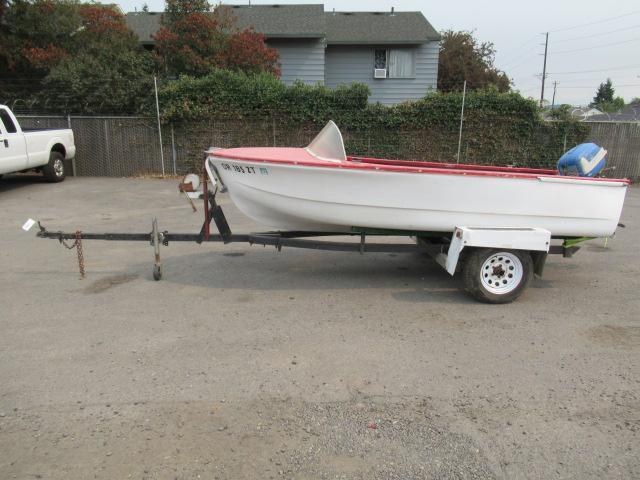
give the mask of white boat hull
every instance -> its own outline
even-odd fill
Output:
[[[417,231],[432,231],[451,232],[458,226],[481,227],[531,227],[547,229],[555,236],[608,236],[613,234],[619,221],[627,186],[625,182],[600,182],[582,178],[538,176],[519,178],[506,175],[479,175],[401,172],[370,169],[329,168],[292,164],[283,164],[225,158],[211,151],[209,160],[234,203],[243,213],[264,225],[280,230],[325,231],[349,231],[354,227]]]

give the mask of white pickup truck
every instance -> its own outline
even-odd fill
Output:
[[[64,160],[74,158],[76,150],[74,143],[74,137],[71,129],[22,129],[16,118],[8,107],[0,104],[0,176],[7,173],[21,172],[31,170],[41,171],[46,179],[52,182],[59,182],[65,179],[65,169]]]

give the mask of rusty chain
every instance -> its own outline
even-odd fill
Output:
[[[78,230],[75,233],[75,240],[73,244],[69,244],[61,237],[59,238],[60,242],[64,245],[64,247],[70,250],[76,248],[77,255],[78,261],[78,265],[81,278],[85,278],[85,268],[83,252],[82,241],[82,232]]]

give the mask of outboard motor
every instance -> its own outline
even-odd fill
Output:
[[[604,168],[607,157],[607,150],[593,143],[584,143],[578,145],[565,153],[558,161],[557,168],[560,175],[587,177],[594,177]]]

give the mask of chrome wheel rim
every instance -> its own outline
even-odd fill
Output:
[[[53,169],[56,176],[59,177],[63,175],[64,173],[64,165],[62,160],[60,159],[55,159],[53,165]]]
[[[484,288],[491,293],[499,295],[508,294],[517,288],[520,284],[523,278],[523,268],[522,263],[518,257],[512,253],[508,252],[498,252],[488,257],[482,265],[480,273],[481,281]]]

